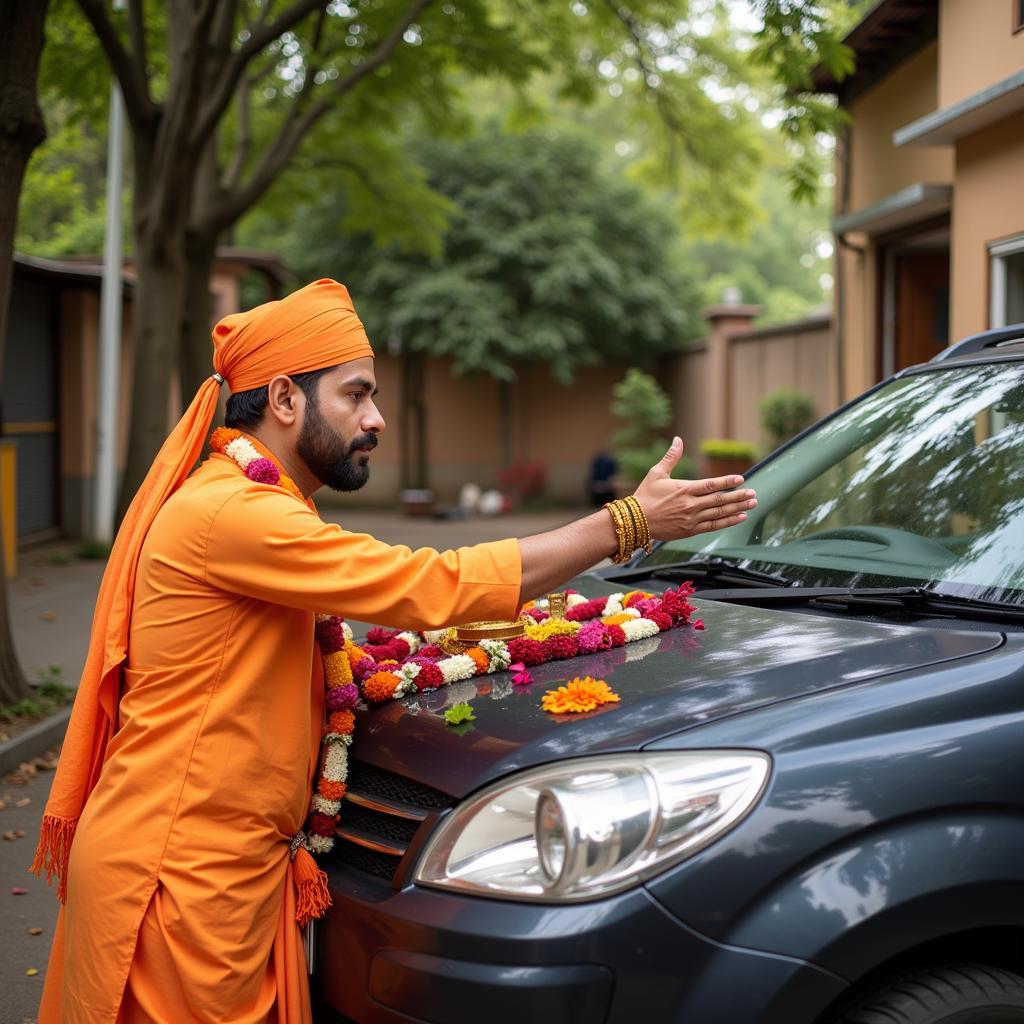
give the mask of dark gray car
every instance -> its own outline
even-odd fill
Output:
[[[573,585],[588,596],[694,582],[705,631],[675,630],[601,654],[535,668],[533,688],[514,688],[507,673],[479,678],[368,712],[356,740],[340,840],[328,864],[334,907],[321,925],[315,982],[323,1019],[373,1024],[426,1021],[442,1024],[638,1024],[642,1022],[903,1024],[1024,1023],[1024,326],[967,340],[930,364],[901,373],[804,433],[750,473],[760,504],[745,524],[711,537],[663,545],[638,563],[583,576]],[[623,700],[574,720],[556,720],[538,707],[542,691],[580,672],[606,678]],[[465,699],[477,720],[456,733],[443,722],[444,708]]]

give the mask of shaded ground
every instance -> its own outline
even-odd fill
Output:
[[[53,773],[47,772],[17,783],[0,783],[0,833],[22,831],[26,835],[0,842],[0,1024],[30,1024],[34,1021],[57,911],[56,900],[44,882],[27,873]],[[58,667],[65,684],[76,686],[87,648],[94,602],[104,563],[70,558],[74,545],[53,545],[20,553],[18,577],[9,585],[12,626],[19,658],[30,679],[52,666]],[[445,549],[513,536],[524,536],[556,527],[581,514],[563,510],[551,513],[449,522],[409,517],[394,513],[323,508],[323,519],[343,523],[348,530],[371,533],[386,542]],[[26,888],[26,894],[12,895],[11,888]],[[41,935],[30,935],[31,928],[42,928]]]

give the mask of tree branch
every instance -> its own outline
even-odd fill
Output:
[[[288,163],[304,137],[344,94],[388,61],[401,41],[406,31],[434,0],[414,0],[401,20],[370,57],[349,72],[299,115],[295,116],[306,94],[306,87],[312,79],[307,79],[289,114],[285,116],[275,139],[265,149],[259,162],[248,181],[220,204],[216,224],[208,226],[221,232],[236,221],[261,197]]]
[[[139,66],[125,48],[115,27],[108,17],[101,0],[77,0],[82,12],[90,23],[106,56],[112,71],[117,79],[124,97],[127,115],[135,128],[143,128],[153,115],[156,109],[149,95],[145,68]]]
[[[219,79],[214,85],[206,102],[201,109],[190,144],[196,147],[203,145],[230,104],[233,95],[249,62],[270,43],[295,26],[310,13],[318,8],[326,9],[328,0],[296,0],[293,4],[270,23],[255,26],[247,39],[227,60]]]
[[[145,82],[145,73],[148,61],[145,34],[145,17],[143,7],[143,0],[130,0],[128,9],[129,29],[132,47],[136,64],[142,69]]]

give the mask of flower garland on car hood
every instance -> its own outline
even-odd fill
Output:
[[[445,653],[455,639],[455,629],[417,632],[371,628],[363,645],[355,643],[351,628],[340,616],[317,616],[316,637],[324,663],[327,717],[318,774],[303,842],[312,853],[325,853],[332,850],[345,796],[348,771],[348,751],[352,742],[358,707],[401,698],[413,692],[426,692],[481,675],[587,655],[631,643],[686,624],[702,630],[701,620],[691,621],[693,586],[688,583],[659,595],[636,590],[592,599],[569,592],[565,619],[550,617],[546,600],[527,603],[522,613],[530,619],[523,636],[507,641],[485,639],[457,654]],[[545,709],[557,713],[584,711],[619,699],[603,683],[588,678],[574,681],[557,697],[545,698]]]

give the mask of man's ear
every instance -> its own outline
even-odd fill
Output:
[[[286,375],[277,375],[267,385],[268,393],[267,411],[282,427],[290,427],[295,424],[303,407],[305,397],[299,387]]]

